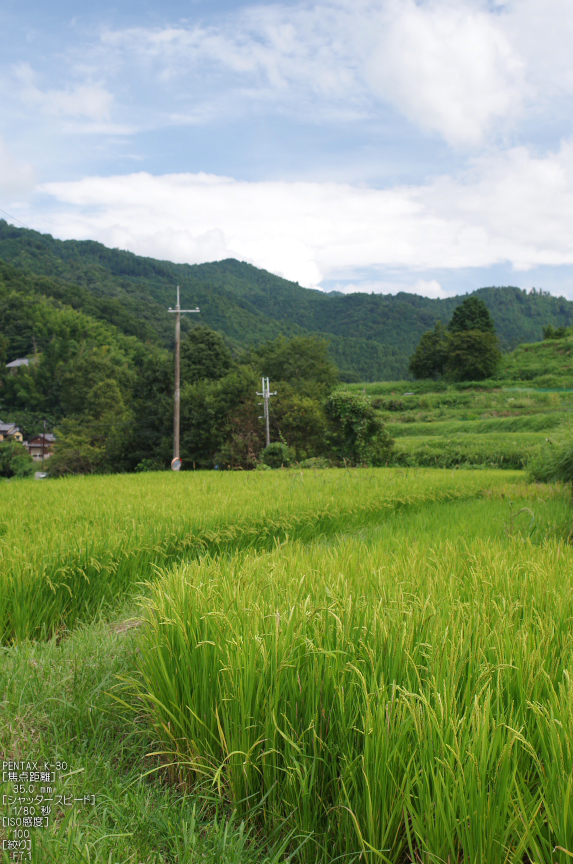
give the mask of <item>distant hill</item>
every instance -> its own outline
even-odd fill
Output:
[[[403,292],[396,295],[324,293],[301,286],[234,259],[203,265],[176,264],[138,256],[90,241],[61,241],[34,231],[17,228],[0,219],[0,278],[18,284],[28,293],[49,298],[114,327],[126,335],[172,348],[173,322],[166,309],[174,304],[175,285],[180,284],[183,306],[200,305],[202,322],[223,333],[234,351],[277,337],[313,333],[329,338],[331,355],[347,380],[396,380],[407,376],[407,363],[423,332],[440,320],[446,322],[463,297],[434,300]],[[520,343],[541,340],[543,325],[564,326],[573,325],[573,302],[538,291],[527,293],[515,287],[488,288],[476,291],[490,309],[504,350],[511,350]],[[10,310],[0,308],[0,333],[10,328]],[[35,348],[19,340],[18,353],[31,353]],[[184,317],[182,330],[190,329],[196,322]]]

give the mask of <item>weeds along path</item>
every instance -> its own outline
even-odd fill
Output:
[[[178,476],[165,473],[150,475],[76,478],[42,484],[27,482],[4,484],[0,513],[0,633],[3,644],[28,638],[43,638],[88,619],[153,577],[157,567],[183,560],[225,554],[251,548],[266,549],[289,538],[305,541],[381,520],[398,510],[413,509],[432,503],[477,498],[512,481],[521,483],[521,474],[496,471],[480,472],[378,469],[374,470],[300,472],[253,472],[247,475],[199,472]]]
[[[219,796],[264,836],[292,836],[293,861],[320,864],[336,861],[484,864],[565,863],[573,854],[573,631],[573,549],[556,535],[570,519],[568,494],[562,489],[513,485],[453,504],[440,497],[427,506],[411,507],[356,536],[290,542],[269,551],[257,550],[187,562],[165,569],[144,600],[136,676],[124,682],[127,702],[139,705],[139,720],[152,726],[176,786]],[[534,539],[532,523],[543,526]]]

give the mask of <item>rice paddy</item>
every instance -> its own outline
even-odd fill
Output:
[[[34,839],[34,861],[67,864],[260,864],[354,862],[481,864],[565,864],[573,855],[572,565],[570,491],[560,486],[527,484],[522,471],[389,468],[346,471],[292,471],[81,478],[42,484],[26,481],[2,485],[0,537],[3,657],[0,679],[0,745],[4,758],[57,756],[87,765],[84,785],[97,795],[90,812],[77,811]]]

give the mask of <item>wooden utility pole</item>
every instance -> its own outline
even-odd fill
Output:
[[[277,395],[277,391],[270,392],[269,378],[262,377],[262,392],[257,392],[258,395],[263,397],[263,402],[258,404],[264,406],[264,414],[258,419],[264,419],[266,426],[266,446],[268,447],[270,443],[270,422],[269,401],[271,396]]]
[[[180,451],[180,314],[196,313],[200,312],[199,308],[192,310],[182,310],[180,307],[180,287],[177,285],[177,304],[175,309],[169,308],[169,313],[175,313],[175,365],[174,388],[174,434],[173,457],[171,465],[173,470],[179,470],[181,466]]]

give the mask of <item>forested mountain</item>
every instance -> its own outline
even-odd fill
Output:
[[[200,321],[221,332],[234,351],[272,339],[281,334],[291,337],[315,332],[330,339],[330,354],[347,380],[392,380],[407,376],[408,360],[423,333],[440,320],[446,323],[463,297],[434,300],[411,294],[381,295],[326,293],[307,289],[235,259],[200,265],[184,265],[138,256],[89,241],[60,241],[34,231],[17,228],[0,219],[0,283],[5,284],[0,307],[0,331],[10,339],[6,348],[8,360],[40,350],[37,343],[50,337],[45,329],[41,333],[30,310],[35,302],[42,308],[73,310],[110,328],[117,335],[171,349],[174,324],[166,309],[174,304],[176,283],[181,286],[182,306],[201,309]],[[526,292],[514,287],[481,288],[475,293],[484,300],[492,314],[503,350],[541,339],[543,325],[570,326],[573,322],[573,302],[538,291]],[[181,321],[184,333],[198,323],[189,316]],[[29,325],[21,327],[19,322],[29,317]]]

